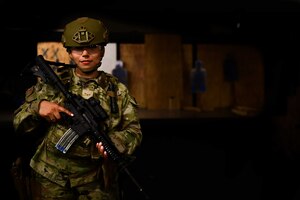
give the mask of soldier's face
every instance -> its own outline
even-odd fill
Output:
[[[101,66],[101,62],[103,58],[105,51],[105,47],[101,45],[92,45],[94,46],[82,47],[75,47],[70,49],[70,57],[77,66],[76,72],[84,75],[90,74],[96,71]]]

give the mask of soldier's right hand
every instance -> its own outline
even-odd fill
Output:
[[[46,100],[42,100],[39,105],[39,112],[38,110],[39,115],[49,121],[54,122],[55,122],[61,119],[61,112],[64,113],[65,113],[70,116],[74,116],[72,115],[74,114],[65,108],[54,102],[51,102]]]

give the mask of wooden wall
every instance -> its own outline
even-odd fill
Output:
[[[193,52],[193,48],[191,44],[183,44],[182,49],[183,59],[183,63],[182,76],[181,74],[183,81],[183,95],[182,106],[180,106],[184,109],[186,108],[190,108],[194,106],[193,103],[193,97],[191,91],[191,82],[190,77],[191,71],[193,67],[194,63]]]
[[[213,110],[217,108],[235,107],[238,106],[261,109],[264,103],[264,73],[262,59],[260,52],[255,47],[238,45],[224,45],[202,44],[198,44],[198,57],[202,60],[207,71],[207,91],[202,95],[203,107],[207,110]],[[228,54],[232,54],[236,61],[236,65],[238,73],[238,80],[234,81],[226,81],[224,78],[224,60]]]
[[[176,35],[162,34],[147,34],[145,37],[145,43],[135,44],[119,44],[120,58],[128,72],[128,86],[133,96],[135,97],[141,108],[152,110],[180,110],[188,108],[195,108],[199,111],[212,111],[220,109],[242,107],[260,110],[264,104],[264,69],[261,55],[258,49],[249,45],[201,44],[196,44],[196,48],[190,44],[183,44],[180,36]],[[200,59],[207,73],[206,82],[206,86],[207,90],[203,93],[196,94],[196,106],[193,100],[193,96],[191,92],[190,73],[195,63],[195,59]],[[69,57],[65,50],[59,42],[38,43],[38,54],[42,54],[48,60],[69,63]],[[224,77],[224,60],[228,54],[233,56],[236,62],[236,66],[238,73],[238,80],[234,81],[227,81]]]
[[[177,35],[157,34],[149,34],[145,36],[145,80],[146,108],[153,110],[169,109],[173,110],[174,109],[179,110],[181,106],[182,94],[182,88],[183,84],[181,73],[182,75],[182,46],[181,37]]]
[[[146,107],[145,82],[145,45],[143,44],[120,44],[119,47],[119,51],[121,52],[120,56],[120,60],[122,60],[124,65],[123,67],[128,70],[128,87],[133,97],[134,96],[138,101],[139,105],[142,109]]]
[[[37,45],[37,54],[40,55],[41,55],[47,60],[55,62],[70,63],[70,58],[66,50],[63,46],[61,42],[39,42]]]
[[[192,107],[192,103],[193,97],[190,88],[190,72],[194,64],[193,51],[192,44],[182,44],[180,36],[174,35],[163,35],[151,34],[145,36],[145,44],[120,44],[120,56],[129,72],[130,76],[129,88],[143,109],[144,108],[151,110],[169,110],[167,109],[179,110]],[[264,106],[264,69],[261,55],[258,49],[252,46],[242,45],[197,44],[196,52],[197,58],[201,59],[207,72],[207,90],[202,94],[197,94],[197,106],[206,111],[213,111],[218,109],[240,107],[251,108],[259,110]],[[233,55],[236,61],[238,73],[238,80],[231,82],[224,80],[224,60],[228,54]]]

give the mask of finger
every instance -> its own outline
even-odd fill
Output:
[[[60,112],[63,112],[70,116],[74,116],[74,114],[65,108],[64,107],[60,107],[59,111],[60,109]]]
[[[97,143],[96,142],[96,147],[101,155],[102,153],[103,155],[104,148],[105,147],[103,147],[101,142]]]
[[[100,144],[98,143],[96,143],[96,147],[99,151],[100,149]]]
[[[103,153],[104,158],[107,158],[108,156],[107,152],[105,150]]]
[[[55,112],[54,115],[53,119],[54,118],[56,120],[62,119],[61,118],[61,116],[59,112]]]
[[[104,151],[105,153],[104,148],[103,146],[102,146],[101,145],[100,150],[101,154],[104,155]]]

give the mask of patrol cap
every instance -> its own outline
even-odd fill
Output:
[[[65,26],[64,31],[62,36],[62,40],[63,46],[67,48],[69,47],[73,47],[88,46],[101,44],[102,45],[106,45],[108,42],[108,31],[102,21],[95,19],[87,17],[80,17],[75,20],[70,22]]]

